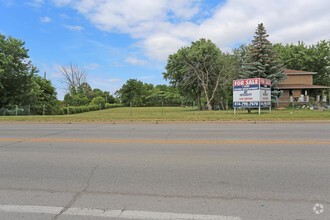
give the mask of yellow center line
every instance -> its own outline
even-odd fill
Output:
[[[308,144],[306,145],[315,144],[330,145],[330,141],[306,140],[162,140],[140,139],[91,139],[69,138],[0,138],[0,142],[16,142],[39,143],[121,143],[126,144],[124,143],[141,144]]]

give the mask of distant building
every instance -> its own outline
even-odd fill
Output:
[[[294,101],[298,104],[310,104],[311,101],[316,102],[319,104],[326,103],[328,98],[323,91],[330,88],[330,87],[317,85],[313,85],[313,75],[317,74],[314,72],[310,72],[304,71],[287,69],[283,72],[287,75],[287,79],[278,84],[279,89],[283,91],[283,92],[279,99],[279,106],[286,107],[290,105]]]

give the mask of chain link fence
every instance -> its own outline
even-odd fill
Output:
[[[19,105],[14,105],[8,106],[4,108],[0,108],[0,116],[19,116],[40,115],[64,115],[81,113],[85,112],[94,111],[112,108],[120,107],[123,105],[119,104],[110,104],[108,103],[103,106],[101,104],[99,105],[76,106],[62,106],[62,107],[55,105],[54,106],[50,105],[43,105],[39,106],[27,105],[23,106]]]
[[[44,105],[40,106],[35,106],[27,105],[23,106],[19,105],[12,105],[4,108],[0,108],[0,116],[11,116],[38,115],[54,115],[63,114],[61,109],[59,108],[54,107],[54,108]]]

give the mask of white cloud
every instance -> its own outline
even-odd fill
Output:
[[[87,64],[84,68],[88,69],[89,70],[95,70],[100,68],[100,65],[96,63],[89,63],[91,64]]]
[[[62,13],[58,15],[60,16],[58,17],[62,17],[60,18],[67,20],[71,18],[69,15]]]
[[[144,75],[137,78],[142,81],[152,81],[159,76],[153,75]]]
[[[118,78],[98,78],[93,77],[92,79],[89,79],[86,81],[90,82],[91,87],[94,88],[98,88],[104,91],[108,91],[111,93],[115,93],[115,91],[121,88],[122,84],[122,80]]]
[[[52,20],[50,17],[46,16],[42,17],[41,16],[40,21],[43,23],[50,23]]]
[[[11,7],[16,5],[17,3],[16,4],[15,0],[1,0],[1,3],[5,5],[7,7]]]
[[[44,0],[34,0],[26,2],[26,4],[32,7],[40,7],[44,4]]]
[[[144,39],[142,44],[145,51],[148,56],[156,60],[162,61],[167,58],[169,54],[175,53],[177,49],[185,45],[186,43],[178,37],[174,36],[170,34],[162,33],[158,33],[160,34],[151,35],[151,36]]]
[[[147,61],[140,59],[137,58],[132,56],[130,56],[126,58],[126,62],[130,64],[139,66],[143,66],[147,64]]]
[[[64,25],[62,26],[71,31],[82,31],[84,28],[81,26],[68,25]]]
[[[202,7],[209,1],[205,0],[146,0],[142,1],[130,0],[95,1],[91,0],[54,0],[57,5],[72,7],[81,13],[93,24],[100,29],[109,32],[119,32],[127,34],[139,41],[139,44],[146,55],[155,60],[165,61],[169,54],[199,38],[208,38],[215,42],[221,49],[226,50],[241,43],[248,43],[252,38],[258,23],[264,23],[272,42],[293,43],[300,41],[308,43],[314,43],[320,40],[330,38],[330,15],[328,11],[330,7],[330,1],[320,0],[293,0],[289,1],[285,0],[270,1],[258,0],[228,0],[224,3],[220,2],[206,19]]]
[[[56,5],[60,7],[63,6],[70,4],[72,1],[73,0],[53,0],[53,1],[55,4]]]

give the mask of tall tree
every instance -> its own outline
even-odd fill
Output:
[[[279,58],[270,41],[267,39],[269,35],[268,35],[264,26],[261,22],[258,26],[255,32],[255,35],[251,45],[249,45],[245,54],[242,65],[240,69],[240,78],[266,78],[272,80],[272,97],[276,99],[280,93],[277,85],[286,78],[283,65],[280,61]]]
[[[94,96],[93,91],[91,87],[87,82],[83,82],[82,84],[78,86],[76,91],[77,93],[78,94],[82,96],[87,97],[90,101]]]
[[[34,75],[37,71],[37,68],[33,66],[29,59],[28,50],[24,47],[25,43],[21,40],[10,37],[0,34],[0,108],[11,104],[24,105],[29,104],[30,97],[27,95],[31,94],[31,90],[33,86],[32,79]]]
[[[186,101],[179,93],[178,89],[172,86],[164,85],[156,85],[152,91],[150,96],[148,97],[150,104],[155,105],[161,105],[162,103],[168,105],[179,105],[186,104],[185,101]]]
[[[167,64],[165,68],[166,72],[163,73],[164,79],[169,80],[169,83],[176,88],[177,88],[181,95],[188,99],[192,98],[196,100],[199,111],[202,107],[201,104],[201,100],[202,88],[199,82],[193,74],[189,73],[183,62],[185,54],[188,53],[189,48],[183,47],[174,54],[169,55]]]
[[[59,103],[56,96],[57,94],[55,87],[52,85],[51,81],[41,77],[41,76],[37,75],[32,78],[33,85],[30,96],[30,102],[31,110],[33,114],[58,114],[60,111]]]
[[[229,71],[226,71],[226,73],[224,76],[225,79],[218,93],[217,94],[216,99],[219,104],[221,109],[225,109],[229,108],[229,107],[232,102],[233,92],[232,84],[233,80],[240,78],[239,77],[239,70],[241,63],[241,61],[237,59],[237,55],[236,57],[235,52],[234,50],[234,54],[227,54],[225,55],[226,59],[226,65],[229,66]]]
[[[212,110],[212,102],[218,90],[226,80],[225,75],[231,71],[232,65],[229,64],[227,56],[221,52],[219,48],[214,43],[209,40],[201,39],[199,41],[193,42],[191,46],[182,48],[174,55],[170,55],[168,63],[166,67],[167,72],[163,74],[166,79],[170,79],[170,84],[179,85],[183,88],[190,89],[195,88],[196,91],[203,93],[206,103],[207,109]]]
[[[148,98],[150,95],[152,91],[154,86],[151,84],[144,83],[138,80],[134,79],[129,79],[116,93],[120,98],[121,102],[125,105],[128,106],[131,104],[135,106],[142,106],[148,104]]]
[[[59,69],[62,75],[64,83],[66,83],[67,87],[67,89],[71,95],[72,94],[75,92],[78,92],[78,88],[82,86],[86,81],[87,72],[86,71],[84,68],[72,63],[70,65],[66,66],[61,66]]]
[[[238,72],[239,74],[239,71],[243,66],[245,60],[244,59],[247,54],[247,53],[249,49],[249,45],[243,45],[239,46],[239,48],[234,48],[233,51],[233,55],[236,59],[236,62],[238,70],[237,74]],[[237,76],[239,76],[238,74]]]
[[[114,97],[109,93],[111,92],[105,91],[100,90],[102,89],[95,88],[95,90],[94,88],[92,92],[93,94],[93,98],[97,97],[98,96],[104,97],[107,104],[108,103],[115,103],[116,101]]]

